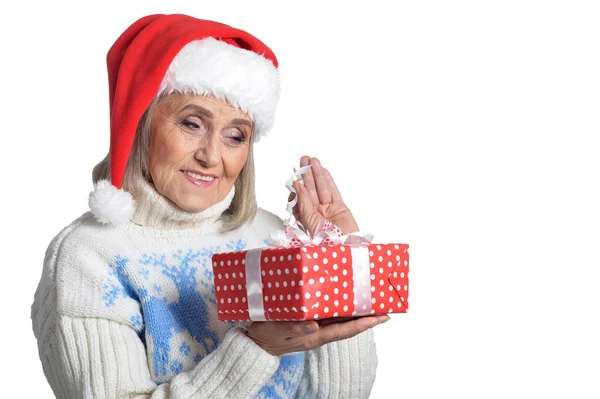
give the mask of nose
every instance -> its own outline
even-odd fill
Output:
[[[201,140],[201,142],[195,152],[194,157],[200,162],[207,168],[217,166],[221,159],[220,152],[220,144],[219,135],[215,134],[209,134]]]

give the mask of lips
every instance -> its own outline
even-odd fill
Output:
[[[217,180],[217,176],[210,174],[206,174],[196,171],[182,170],[183,176],[189,181],[193,184],[199,187],[208,187],[212,185]]]

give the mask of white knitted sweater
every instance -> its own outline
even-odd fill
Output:
[[[219,217],[231,203],[233,191],[221,202],[200,213],[194,214],[183,212],[157,193],[151,185],[145,185],[135,196],[136,209],[132,222],[119,226],[101,225],[89,211],[60,232],[51,243],[46,253],[42,275],[32,307],[33,326],[45,374],[57,398],[368,398],[374,380],[377,361],[372,331],[310,351],[277,356],[270,355],[245,335],[243,323],[224,323],[217,320],[214,289],[210,259],[213,253],[262,247],[270,233],[282,227],[281,219],[261,209],[253,221],[232,232],[221,233]]]

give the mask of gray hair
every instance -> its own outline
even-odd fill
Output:
[[[229,207],[221,217],[223,221],[222,232],[234,230],[240,227],[255,217],[257,210],[257,205],[255,189],[255,171],[253,154],[254,136],[254,131],[250,138],[248,156],[245,164],[235,182],[235,194]],[[144,178],[148,183],[152,181],[147,167],[150,149],[151,133],[151,121],[158,104],[169,95],[162,94],[156,97],[152,102],[140,119],[123,179],[122,189],[131,193],[135,190],[137,181]],[[105,158],[94,167],[92,177],[94,184],[101,180],[111,180],[110,150]]]

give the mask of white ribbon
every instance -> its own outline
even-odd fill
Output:
[[[254,321],[266,321],[263,299],[263,287],[261,279],[261,269],[260,262],[262,251],[262,249],[254,249],[246,252],[245,263],[247,297],[247,299],[249,314],[250,319]]]

